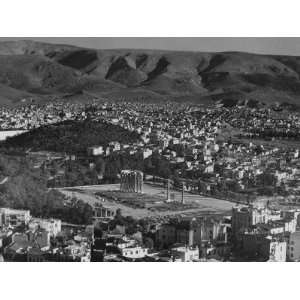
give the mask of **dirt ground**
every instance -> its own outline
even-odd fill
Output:
[[[136,218],[154,217],[178,215],[190,216],[194,215],[217,214],[224,214],[229,213],[235,204],[231,202],[214,198],[189,193],[185,192],[184,195],[184,200],[186,204],[192,204],[194,208],[188,209],[176,210],[152,211],[146,208],[134,208],[116,201],[107,199],[102,203],[104,207],[115,209],[120,208],[124,216],[129,215]],[[102,191],[119,191],[119,184],[110,184],[108,185],[86,186],[83,187],[63,188],[58,189],[67,196],[72,197],[72,196],[82,200],[90,204],[93,204],[100,201],[95,194]],[[162,203],[166,198],[166,191],[163,187],[144,184],[144,188],[143,193],[153,197],[157,200],[160,199]],[[181,201],[181,192],[173,190],[169,191],[175,201]]]

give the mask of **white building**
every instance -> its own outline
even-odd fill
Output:
[[[121,238],[123,239],[118,240],[117,245],[118,248],[120,249],[131,248],[135,247],[137,242],[136,241],[136,240],[130,238],[125,235]],[[112,245],[114,244],[113,242]]]
[[[113,141],[109,143],[110,148],[111,146],[112,151],[119,151],[121,150],[121,146],[119,142],[115,141]]]
[[[297,219],[290,219],[292,220],[287,220],[284,222],[285,230],[286,232],[290,232],[292,233],[296,231],[297,221]]]
[[[265,250],[266,257],[267,255],[269,256],[269,260],[267,261],[278,262],[284,262],[286,261],[287,251],[287,243],[284,241],[275,240],[270,236],[265,238],[265,243],[263,243],[262,248],[263,253]]]
[[[140,246],[132,246],[134,247],[129,247],[121,249],[122,255],[122,256],[133,259],[141,258],[145,257],[148,253],[148,249]]]
[[[8,208],[0,208],[0,226],[18,226],[23,224],[27,225],[29,222],[31,217],[30,212],[29,210],[20,210]]]
[[[66,248],[65,249],[66,254],[74,259],[78,259],[82,262],[90,262],[91,254],[89,247],[84,243],[80,243],[82,244],[76,244],[70,245]]]
[[[88,155],[95,156],[102,155],[104,152],[104,150],[102,146],[91,146],[93,147],[88,147],[87,150]]]
[[[54,237],[57,236],[58,233],[61,232],[61,220],[57,219],[46,219],[34,218],[30,221],[29,225],[29,229],[33,231],[37,230],[37,229],[41,228],[45,230],[50,233],[50,235]]]
[[[214,171],[214,164],[208,164],[205,168],[204,173],[213,173]]]
[[[253,225],[260,224],[266,224],[271,221],[276,221],[281,219],[280,211],[272,211],[265,207],[243,206],[233,207],[232,214],[232,227],[233,233],[236,237],[240,233],[244,231],[248,228]]]
[[[186,160],[185,159],[184,157],[176,157],[176,161],[175,159],[176,163],[182,163]]]
[[[142,156],[143,154],[143,159],[145,159],[151,156],[152,154],[152,150],[150,149],[145,149],[144,151],[143,149]]]
[[[180,246],[179,246],[171,249],[172,256],[173,256],[175,261],[188,262],[199,260],[199,249],[196,245],[196,247]]]

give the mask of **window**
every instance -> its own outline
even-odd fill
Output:
[[[291,241],[290,244],[293,245],[294,245],[294,241]]]
[[[293,258],[293,254],[289,255],[292,257],[290,258]]]
[[[293,247],[290,248],[292,252],[294,249]]]

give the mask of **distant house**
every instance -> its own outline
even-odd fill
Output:
[[[120,143],[116,141],[113,141],[109,143],[109,146],[113,152],[116,151],[120,151],[121,149],[121,145]]]
[[[148,249],[140,246],[134,246],[132,247],[123,248],[121,249],[122,253],[122,256],[133,259],[141,258],[145,257],[148,253]]]
[[[101,155],[104,153],[103,147],[101,146],[91,146],[93,147],[88,147],[87,150],[88,155],[92,156],[96,156]]]
[[[199,249],[197,246],[195,247],[182,246],[172,247],[171,251],[174,261],[189,262],[199,260]]]
[[[29,228],[31,231],[35,231],[39,229],[40,228],[45,230],[50,233],[50,235],[54,237],[58,235],[61,231],[61,220],[57,219],[48,219],[32,218],[29,224]]]

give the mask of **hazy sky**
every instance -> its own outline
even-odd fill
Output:
[[[256,53],[273,54],[300,55],[300,38],[289,37],[249,38],[204,37],[180,38],[171,37],[167,38],[126,37],[58,37],[10,38],[0,38],[0,40],[6,40],[29,39],[45,42],[70,44],[75,45],[92,48],[106,49],[119,48],[159,49],[173,50],[200,51],[240,51]]]

